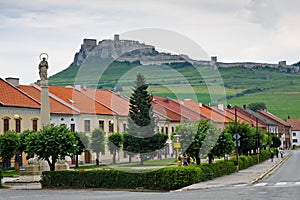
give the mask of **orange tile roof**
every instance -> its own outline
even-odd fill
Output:
[[[74,109],[72,109],[72,107],[63,102],[61,102],[58,100],[52,97],[50,92],[49,96],[50,110],[51,113],[62,114],[79,114],[79,111]],[[41,91],[39,86],[38,85],[32,86],[34,85],[30,86],[21,85],[17,88],[19,88],[23,91],[29,95],[33,98],[40,102],[41,101],[40,97],[41,95]]]
[[[208,118],[209,119],[215,122],[223,123],[227,123],[232,120],[227,116],[226,115],[219,112],[218,112],[210,107],[204,104],[199,105],[198,103],[191,100],[185,100],[181,102],[185,103],[183,104],[194,110],[202,114]]]
[[[113,111],[105,106],[77,90],[71,87],[50,86],[49,87],[49,92],[50,92],[70,105],[80,110],[81,113],[96,114],[107,115],[111,115],[115,114]]]
[[[119,115],[126,116],[128,116],[129,110],[129,99],[127,99],[124,97],[111,91],[106,90],[92,89],[88,88],[86,89],[82,89],[81,92],[86,95],[93,99],[94,99],[100,103],[108,108],[112,109],[113,111]]]
[[[2,104],[4,106],[11,106],[22,107],[39,108],[40,106],[39,102],[32,98],[28,95],[16,87],[12,85],[0,78],[0,86],[1,90],[0,94],[0,104]]]
[[[288,121],[286,122],[292,126],[292,130],[297,131],[295,130],[300,130],[300,119],[289,119],[285,120]]]
[[[175,100],[168,98],[164,98],[156,96],[154,98],[153,96],[154,102],[155,102],[168,109],[168,110],[180,115],[183,118],[193,121],[200,119],[206,119],[206,117],[195,111],[180,103]]]

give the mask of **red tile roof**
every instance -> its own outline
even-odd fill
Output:
[[[100,103],[108,108],[112,109],[113,111],[119,115],[126,116],[128,116],[129,110],[129,100],[122,96],[111,91],[106,90],[92,89],[88,88],[86,89],[82,89],[81,92],[86,95]]]
[[[81,113],[96,114],[108,115],[112,115],[115,114],[112,110],[84,94],[79,91],[78,90],[71,87],[70,87],[49,86],[49,92],[61,99],[70,105],[80,110]]]
[[[183,120],[183,121],[188,120],[188,119],[173,111],[168,109],[169,108],[165,107],[158,102],[156,101],[152,101],[152,105],[154,113],[154,115],[160,118],[165,119],[172,121],[179,122]]]
[[[252,119],[246,115],[240,112],[239,111],[237,108],[237,115],[238,121],[243,122],[248,122],[250,125],[255,126],[256,126],[256,120]],[[233,108],[229,109],[226,109],[226,111],[230,113],[234,116],[235,116],[235,109]],[[262,123],[259,122],[257,123],[258,127],[265,128],[266,128],[266,125]],[[234,117],[233,118],[234,120]]]
[[[73,109],[72,108],[72,107],[64,102],[60,101],[59,100],[54,98],[50,92],[49,96],[50,110],[51,113],[62,114],[79,114],[79,110]],[[40,102],[41,90],[39,86],[38,85],[34,85],[30,86],[21,85],[17,88],[19,88],[23,91],[29,95],[33,98]]]
[[[276,116],[269,112],[265,110],[258,110],[260,111],[256,111],[259,113],[274,121],[276,121],[276,122],[288,127],[290,126],[290,124]]]
[[[200,113],[206,117],[207,118],[215,122],[222,123],[227,123],[232,120],[227,116],[226,115],[221,113],[222,112],[218,112],[210,107],[204,104],[198,104],[198,103],[191,100],[185,100],[181,102],[185,103],[183,104],[186,106]]]
[[[299,132],[300,128],[300,119],[287,119],[287,123],[291,125],[292,126],[292,130],[297,131],[298,130]]]
[[[184,119],[188,120],[193,121],[201,119],[206,119],[206,117],[195,111],[180,103],[175,100],[168,98],[164,98],[156,96],[152,98],[154,102],[159,104],[163,107],[170,111],[177,114],[178,116],[179,114],[184,121]]]
[[[1,87],[0,103],[4,106],[9,106],[22,107],[39,108],[40,106],[39,102],[36,100],[32,98],[21,90],[12,85],[4,80],[0,78],[0,89]]]

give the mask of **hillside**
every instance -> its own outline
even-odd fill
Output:
[[[213,77],[217,74],[211,67],[197,66],[193,66],[189,63],[174,63],[162,65],[142,65],[138,62],[122,62],[105,60],[94,57],[91,57],[80,67],[72,65],[61,72],[49,78],[50,85],[65,85],[83,84],[89,87],[94,87],[106,89],[111,89],[120,92],[125,95],[130,95],[135,75],[139,72],[143,74],[150,86],[150,90],[154,95],[163,96],[168,96],[174,98],[190,98],[208,104],[212,101],[209,94],[207,84],[219,81],[217,77]],[[228,67],[226,68],[219,68],[218,70],[224,83],[216,83],[221,87],[224,85],[227,103],[240,106],[255,102],[262,102],[266,103],[268,110],[278,116],[284,119],[288,116],[292,118],[300,117],[300,107],[298,106],[300,102],[300,74],[282,73],[275,69],[267,68],[258,68]],[[212,72],[212,76],[207,75],[209,73],[198,73],[202,70]],[[220,94],[220,101],[224,100]],[[196,98],[192,96],[195,92]],[[207,77],[201,77],[203,74]],[[209,92],[214,94],[214,91]]]

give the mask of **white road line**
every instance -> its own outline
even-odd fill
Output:
[[[297,182],[294,184],[299,185],[300,185],[300,182]]]
[[[261,187],[267,185],[269,183],[257,183],[259,184],[255,184],[254,187]]]
[[[286,182],[279,182],[275,184],[275,186],[279,186],[286,185],[288,183]]]
[[[236,185],[233,186],[237,187],[243,187],[249,185],[247,184],[240,184]]]

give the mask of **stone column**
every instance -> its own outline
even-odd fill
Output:
[[[41,128],[43,128],[45,126],[50,125],[50,109],[49,96],[48,85],[46,84],[42,84],[41,89]]]

